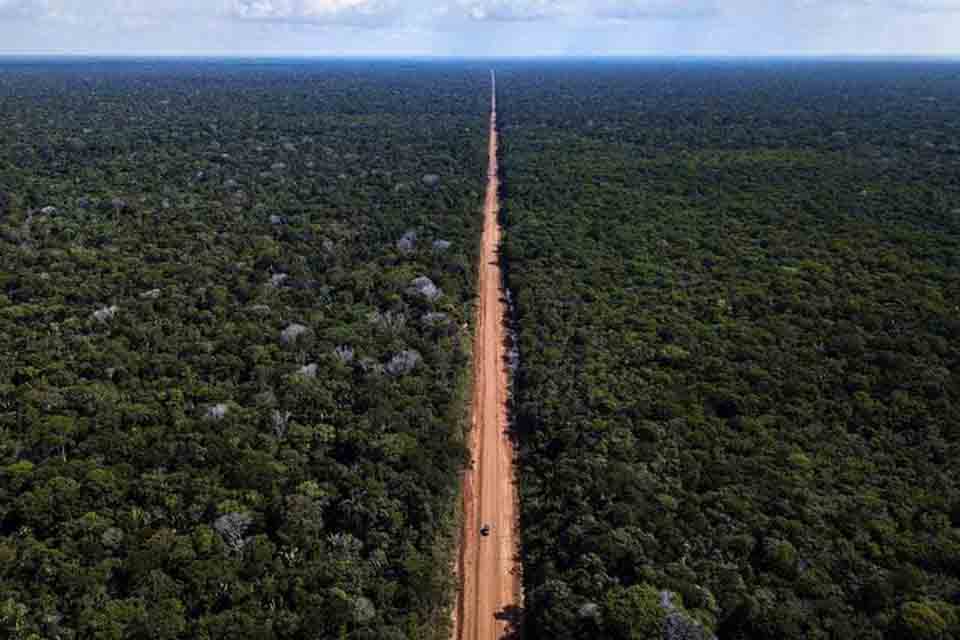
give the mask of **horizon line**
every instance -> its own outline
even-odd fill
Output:
[[[738,53],[717,52],[709,53],[634,53],[574,54],[536,53],[520,55],[484,55],[417,54],[403,53],[364,54],[338,53],[294,53],[290,52],[270,53],[223,52],[183,53],[157,52],[6,52],[0,51],[0,59],[128,59],[231,60],[308,60],[341,61],[358,60],[396,61],[483,61],[572,60],[820,60],[897,60],[960,61],[960,52],[948,54],[918,53],[882,53],[878,52],[856,53],[845,52],[825,53],[803,52]]]

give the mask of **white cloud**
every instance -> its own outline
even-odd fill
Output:
[[[561,15],[569,10],[569,6],[562,0],[458,0],[456,8],[473,20],[480,21],[504,21],[504,22],[537,20],[551,18]]]
[[[697,19],[717,16],[720,12],[720,8],[715,0],[608,0],[598,4],[593,13],[601,17],[629,20],[638,19]]]
[[[398,0],[229,0],[227,11],[228,15],[239,20],[260,21],[293,22],[319,24],[339,24],[377,26],[395,22],[400,14],[400,5]]]

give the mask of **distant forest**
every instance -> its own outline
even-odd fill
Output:
[[[515,65],[498,74],[503,138],[505,261],[514,297],[520,361],[514,409],[521,452],[522,510],[528,637],[557,640],[592,638],[851,639],[927,639],[960,637],[960,107],[960,65],[943,63],[737,62]]]
[[[18,639],[445,638],[452,586],[449,568],[456,521],[458,478],[466,459],[464,436],[476,260],[486,159],[487,69],[445,65],[115,61],[7,62],[0,64],[0,637]]]

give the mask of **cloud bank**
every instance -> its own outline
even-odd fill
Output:
[[[553,18],[568,11],[568,6],[561,0],[460,0],[457,4],[457,8],[471,19],[478,21],[502,21],[506,22],[521,21],[528,21]]]
[[[943,55],[960,53],[960,0],[0,0],[0,52],[154,53],[356,55],[547,55],[726,54],[730,55],[860,53]],[[372,30],[376,35],[357,37],[357,26]]]
[[[296,22],[312,24],[364,25],[371,26],[391,24],[397,20],[401,14],[401,6],[398,0],[230,0],[226,13],[230,17],[240,20],[272,22]]]

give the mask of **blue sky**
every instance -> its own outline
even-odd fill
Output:
[[[960,0],[406,0],[100,0],[0,0],[0,53],[189,54],[381,56],[692,55],[960,55]]]

